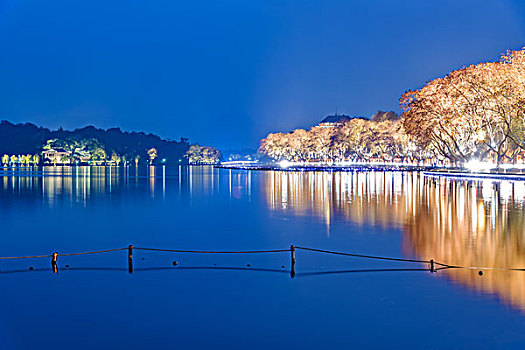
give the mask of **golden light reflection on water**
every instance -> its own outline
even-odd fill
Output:
[[[272,210],[289,212],[299,215],[316,215],[328,224],[335,218],[347,220],[361,224],[379,225],[385,227],[397,227],[404,232],[403,247],[406,256],[464,266],[525,268],[525,182],[474,181],[424,177],[418,173],[394,173],[384,172],[350,173],[308,173],[270,172],[265,175],[265,191],[267,203]],[[507,303],[519,309],[525,310],[525,272],[498,271],[484,270],[483,276],[478,276],[478,270],[452,269],[438,273],[481,293],[494,294]]]
[[[494,182],[488,181],[478,182],[454,181],[439,179],[426,179],[426,187],[425,200],[405,226],[405,238],[404,247],[407,253],[426,259],[432,258],[438,261],[463,266],[517,268],[525,268],[524,187],[523,182]],[[525,309],[525,272],[517,271],[498,271],[484,270],[482,277],[478,275],[478,270],[453,269],[444,272],[456,282],[483,293],[495,294],[507,303],[521,309]]]
[[[68,198],[72,201],[87,204],[88,198],[102,197],[116,193],[131,187],[138,188],[145,185],[150,197],[155,198],[159,196],[166,198],[167,187],[176,194],[188,194],[190,198],[195,194],[206,197],[227,190],[224,183],[220,186],[218,174],[220,170],[210,166],[180,166],[167,170],[166,166],[129,167],[101,166],[80,166],[76,167],[62,166],[48,166],[44,167],[0,167],[0,193],[21,195],[25,193],[40,193],[43,200],[51,205],[59,199]],[[228,189],[231,197],[239,198],[249,196],[251,175],[242,175],[238,173],[230,175]]]
[[[300,215],[314,215],[324,220],[328,226],[334,217],[345,217],[357,223],[368,223],[386,226],[403,224],[407,212],[414,209],[414,196],[419,194],[416,187],[421,184],[417,183],[418,176],[396,172],[374,172],[358,173],[346,172],[330,173],[326,172],[308,173],[278,172],[266,172],[264,178],[266,199],[269,207],[274,210],[288,211]]]
[[[41,198],[50,204],[66,199],[86,205],[90,197],[105,196],[143,184],[145,193],[152,197],[166,198],[166,188],[176,195],[186,195],[190,198],[205,198],[215,195],[226,196],[232,200],[251,200],[254,192],[260,194],[262,203],[274,212],[318,218],[326,224],[328,235],[333,220],[342,220],[363,225],[367,224],[399,229],[404,233],[402,246],[405,256],[457,265],[470,266],[525,268],[525,182],[473,181],[426,177],[419,173],[385,172],[338,173],[320,172],[261,172],[221,170],[210,167],[178,167],[168,176],[164,167],[143,168],[141,177],[134,168],[102,167],[46,167],[35,169],[19,169],[15,172],[0,168],[0,193],[19,196],[25,192],[39,193]],[[439,271],[438,276],[446,276],[455,282],[482,293],[494,294],[516,308],[525,309],[525,272],[494,271],[486,270],[481,278],[475,270],[453,270]]]
[[[93,196],[110,194],[114,191],[128,185],[130,181],[129,169],[117,167],[75,167],[47,166],[45,167],[18,167],[14,168],[4,167],[0,167],[0,187],[4,193],[9,192],[20,195],[24,193],[40,193],[43,200],[51,204],[55,203],[57,199],[69,198],[73,202],[86,203],[87,199]]]

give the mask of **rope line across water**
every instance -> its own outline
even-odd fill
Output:
[[[46,258],[52,257],[52,254],[48,254],[50,255],[45,255],[27,256],[18,256],[4,257],[0,257],[1,260],[13,259],[17,259],[34,258],[41,258],[48,257]]]
[[[117,248],[115,249],[110,249],[106,250],[94,251],[86,252],[74,253],[58,254],[58,256],[70,256],[83,255],[94,254],[110,252],[117,251],[126,250],[129,248]]]
[[[63,256],[71,256],[82,255],[95,254],[108,252],[119,251],[124,250],[129,248],[115,248],[117,249],[112,249],[96,251],[83,252],[75,253],[66,253],[58,254],[56,255],[60,257]],[[46,255],[22,256],[0,257],[0,260],[15,259],[37,258],[49,258],[53,256],[53,254],[48,254]]]
[[[408,262],[421,263],[430,263],[430,261],[428,260],[420,260],[408,259],[396,258],[376,256],[357,254],[348,253],[325,250],[324,250],[312,248],[302,247],[297,246],[296,249],[300,249],[304,250],[324,253],[338,255],[342,255],[347,256],[364,258],[373,259],[383,260],[396,261]]]
[[[24,256],[14,256],[0,257],[0,260],[37,258],[53,258],[54,254],[58,257],[73,256],[95,254],[127,250],[155,251],[160,252],[185,253],[214,254],[247,254],[293,252],[292,248],[284,249],[262,250],[234,251],[219,251],[197,250],[164,249],[160,248],[136,247],[131,246],[127,247],[103,250],[83,252],[73,253],[60,253],[40,255]],[[443,268],[450,268],[482,270],[522,271],[525,271],[525,268],[486,267],[472,266],[465,266],[446,264],[431,260],[426,260],[408,259],[368,255],[342,252],[297,246],[291,246],[295,249],[314,252],[336,255],[353,257],[371,259],[393,261],[416,263],[433,264]],[[430,271],[437,271],[441,268],[436,268]]]
[[[171,252],[184,253],[200,253],[223,254],[240,254],[263,253],[267,253],[286,252],[290,252],[290,249],[286,249],[264,250],[242,251],[213,251],[191,250],[183,250],[169,249],[151,248],[137,247],[132,248],[136,250],[153,251]]]

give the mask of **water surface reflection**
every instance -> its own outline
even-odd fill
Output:
[[[361,225],[375,225],[387,228],[397,228],[403,232],[402,246],[405,257],[434,260],[451,264],[467,266],[524,268],[525,264],[525,182],[476,181],[433,178],[426,177],[419,173],[395,172],[296,173],[290,172],[261,172],[222,170],[211,167],[181,167],[172,168],[160,167],[78,167],[0,168],[0,196],[38,198],[51,205],[64,200],[86,206],[94,199],[108,197],[127,198],[123,195],[131,190],[141,189],[149,198],[166,199],[167,194],[191,201],[217,196],[237,200],[258,200],[272,212],[301,216],[316,217],[326,224],[328,234],[334,220],[342,220]],[[481,278],[475,270],[454,269],[441,272],[439,274],[481,293],[493,294],[516,308],[525,309],[525,272],[495,271],[486,270]]]
[[[349,173],[309,173],[267,172],[264,177],[266,201],[273,210],[291,212],[298,215],[315,215],[323,219],[328,226],[334,218],[344,218],[355,223],[399,227],[404,231],[403,248],[406,256],[464,266],[525,268],[525,183],[505,181],[480,181],[428,178],[419,173],[383,172]],[[482,293],[495,294],[505,302],[520,309],[525,310],[525,271],[495,271],[485,270],[482,278],[478,274],[478,270],[453,269],[439,272],[456,282]]]

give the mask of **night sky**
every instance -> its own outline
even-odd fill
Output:
[[[421,87],[425,82],[468,64],[498,59],[501,52],[525,46],[525,1],[439,0],[288,1],[282,0],[196,1],[0,0],[0,118],[16,122],[31,122],[53,128],[74,128],[90,125],[153,132],[167,138],[189,137],[191,142],[226,148],[255,147],[266,133],[310,126],[336,111],[352,115],[370,116],[378,109],[399,111],[398,97],[406,90]]]

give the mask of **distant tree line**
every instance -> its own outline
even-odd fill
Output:
[[[89,126],[71,131],[60,129],[52,130],[29,123],[15,124],[3,120],[0,124],[0,152],[2,164],[38,164],[49,160],[42,157],[43,152],[60,149],[60,157],[53,160],[62,164],[79,163],[88,163],[103,164],[109,162],[113,164],[147,163],[152,164],[159,161],[179,164],[188,162],[192,154],[187,153],[190,149],[190,145],[187,139],[183,138],[179,141],[163,140],[157,135],[140,132],[125,132],[116,127],[105,130]]]
[[[513,163],[524,162],[525,154],[525,49],[505,53],[498,62],[482,63],[454,71],[443,78],[434,79],[418,90],[407,91],[399,100],[403,111],[400,119],[394,112],[377,112],[371,120],[351,119],[329,128],[314,127],[309,130],[298,129],[291,132],[270,134],[261,141],[259,153],[274,160],[333,162],[347,160],[353,161],[379,159],[386,161],[394,159],[431,160],[447,161],[453,164],[462,164],[473,160],[494,162],[497,167],[503,162]]]
[[[420,160],[427,156],[424,150],[419,147],[407,137],[398,115],[394,112],[388,112],[378,111],[371,119],[355,118],[344,121],[333,127],[323,127],[315,126],[309,130],[298,129],[288,133],[278,133],[270,134],[261,141],[259,152],[264,155],[274,160],[281,160],[309,162],[365,161],[369,160],[392,161],[396,158],[402,160]]]

